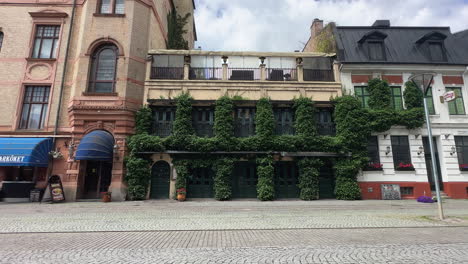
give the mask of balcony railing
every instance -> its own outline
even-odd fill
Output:
[[[285,69],[287,68],[267,68],[266,71],[266,80],[273,81],[296,81],[298,80],[297,75],[297,69],[295,68]]]
[[[228,76],[229,80],[260,80],[260,68],[229,68],[228,71]]]
[[[333,123],[317,123],[317,131],[319,135],[325,135],[334,136],[336,135],[336,131],[335,124]]]
[[[303,69],[303,75],[304,81],[334,81],[334,75],[333,70],[327,70],[307,69]]]
[[[157,136],[162,137],[166,137],[170,136],[172,132],[173,122],[174,121],[158,121],[158,122],[154,124],[154,134]]]
[[[223,74],[223,69],[221,68],[195,68],[191,67],[190,70],[190,74],[189,79],[192,80],[222,80]]]
[[[246,123],[242,124],[241,122],[236,122],[235,125],[234,129],[234,133],[236,137],[247,137],[255,135],[255,124],[253,123]]]
[[[294,135],[295,131],[294,126],[291,124],[279,124],[277,123],[275,127],[275,134],[278,135]]]
[[[171,79],[180,80],[184,79],[184,68],[182,67],[152,67],[151,70],[151,79]]]

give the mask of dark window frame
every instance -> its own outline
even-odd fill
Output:
[[[325,108],[317,108],[315,114],[317,131],[319,135],[326,135],[335,136],[336,134],[336,124],[335,124],[333,115],[334,109],[332,108],[327,108],[323,107]]]
[[[253,136],[255,135],[256,123],[255,124],[256,118],[256,108],[254,107],[236,107],[234,111],[235,111],[234,117],[235,123],[235,136],[238,137],[246,137]]]
[[[154,106],[156,107],[151,107],[153,116],[153,124],[152,126],[153,134],[160,137],[167,137],[172,134],[173,124],[175,120],[176,107],[168,106]]]
[[[369,60],[374,61],[386,61],[385,44],[383,40],[373,39],[372,40],[368,40],[366,41],[367,47],[368,56]],[[374,57],[371,55],[375,53],[371,52],[371,46],[372,48],[374,44],[378,44],[379,45],[380,53],[381,57]]]
[[[442,62],[447,61],[446,50],[444,44],[444,42],[440,40],[431,40],[427,41],[427,48],[429,57],[431,61],[440,62]],[[440,54],[439,54],[441,58],[440,59],[436,58],[438,56],[434,56],[433,51],[434,51],[431,47],[435,46],[436,44],[440,49]]]
[[[400,86],[390,86],[391,96],[391,105],[394,110],[404,110],[403,103],[403,98],[402,87]],[[398,98],[400,99],[400,105],[399,103],[400,108],[398,109],[396,108],[395,99]],[[397,89],[398,89],[400,94],[399,95],[395,95],[394,90]]]
[[[393,136],[392,134],[391,139],[392,152],[394,165],[395,170],[410,171],[415,171],[414,166],[412,163],[411,157],[411,153],[409,141],[409,137],[407,136]],[[410,164],[412,166],[407,167],[403,167],[405,166]],[[405,165],[400,167],[400,164]]]
[[[465,115],[466,113],[465,104],[463,98],[463,92],[462,87],[446,87],[446,91],[454,91],[456,95],[457,93],[458,92],[454,90],[459,90],[459,92],[460,96],[456,96],[455,100],[448,102],[447,105],[449,111],[449,115]],[[450,113],[450,107],[452,104],[455,108],[455,112],[457,113]],[[458,109],[457,102],[458,102],[461,101],[462,109]]]
[[[117,13],[117,1],[119,0],[109,0],[110,10],[111,8],[110,12],[102,12],[102,10],[103,0],[99,0],[97,1],[96,14],[107,16],[105,15],[112,16],[123,16],[125,13],[125,0],[123,0],[123,9],[122,13]]]
[[[414,196],[414,187],[410,186],[403,186],[399,188],[401,189],[400,190],[401,196]]]
[[[380,153],[378,141],[378,136],[370,136],[367,145],[367,149],[369,161],[367,166],[363,169],[366,171],[379,171],[383,170],[382,165],[380,159]]]
[[[0,53],[2,48],[3,45],[4,35],[3,31],[0,31]]]
[[[432,90],[432,86],[429,88],[424,96],[426,99],[427,104],[429,113],[430,115],[434,115],[436,114],[435,110],[435,106],[434,101]]]
[[[295,133],[294,125],[295,117],[295,112],[293,108],[289,107],[275,107],[273,108],[273,112],[275,123],[275,134],[278,135],[294,135]]]
[[[368,90],[367,91],[368,86],[364,85],[357,85],[359,86],[354,86],[354,96],[356,96],[361,102],[361,106],[364,108],[369,108],[368,103],[368,101],[370,97]],[[356,91],[357,89],[361,89],[361,94],[357,94]]]
[[[36,85],[30,85],[26,86],[25,85],[23,98],[21,106],[21,113],[20,115],[18,129],[31,130],[40,130],[44,128],[47,117],[47,112],[49,111],[49,107],[51,87],[46,85],[42,86]],[[31,128],[30,125],[32,105],[41,105],[41,111],[38,122],[38,126]],[[38,97],[42,97],[42,100],[40,101],[34,98],[35,93],[37,89],[44,89],[42,93],[43,94]],[[26,110],[27,112],[27,118],[23,124],[23,117]],[[28,106],[27,110],[25,108],[27,104]]]
[[[214,135],[215,110],[213,106],[194,106],[192,109],[192,126],[194,130],[196,135],[200,137],[213,137]]]
[[[57,55],[58,46],[60,42],[61,25],[57,24],[37,24],[35,25],[33,41],[31,49],[30,58],[37,59],[56,59],[58,54]],[[41,57],[42,50],[44,41],[44,39],[52,39],[52,45],[48,57]],[[51,27],[54,29],[54,33],[52,37],[48,36],[44,36],[44,32],[47,27]],[[36,56],[36,42],[39,41],[39,48]],[[40,37],[38,35],[40,31]]]
[[[468,171],[468,136],[454,136],[456,149],[457,153],[457,158],[459,166],[460,171]]]
[[[119,55],[119,51],[117,46],[111,43],[107,43],[100,46],[93,52],[90,58],[89,77],[87,91],[89,93],[103,94],[114,93],[116,88],[118,64]],[[99,57],[101,53],[108,49],[113,50],[115,56],[114,69],[114,73],[113,80],[97,80],[97,73],[99,69],[99,65],[100,59]],[[112,83],[112,90],[110,91],[100,92],[96,91],[96,83]]]

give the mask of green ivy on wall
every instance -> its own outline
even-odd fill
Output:
[[[272,154],[264,157],[258,157],[256,161],[257,165],[257,174],[258,178],[257,191],[257,198],[262,201],[269,201],[274,200],[275,196],[274,175],[274,160]]]
[[[168,33],[167,49],[184,50],[188,50],[189,48],[188,41],[184,39],[184,35],[188,31],[184,28],[188,22],[188,18],[191,16],[189,12],[183,17],[179,15],[175,8],[167,15]]]
[[[319,199],[319,178],[320,174],[319,167],[323,166],[323,162],[319,159],[315,158],[304,158],[299,160],[298,164],[299,170],[299,184],[298,186],[300,190],[300,198],[303,200],[314,200]]]

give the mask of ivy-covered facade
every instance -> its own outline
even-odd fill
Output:
[[[346,27],[337,27],[332,23],[325,28],[333,27],[333,38],[327,39],[335,41],[337,55],[336,62],[340,64],[340,77],[343,87],[343,92],[357,98],[362,107],[368,111],[382,113],[379,119],[370,119],[370,123],[381,124],[372,131],[366,145],[368,165],[358,172],[358,178],[362,199],[382,199],[382,187],[388,185],[398,186],[402,198],[412,199],[422,195],[430,195],[435,187],[431,162],[436,164],[440,185],[444,195],[453,198],[468,199],[468,182],[467,165],[468,149],[465,144],[468,140],[468,118],[466,114],[466,99],[468,95],[466,83],[468,79],[466,68],[468,64],[468,56],[460,47],[463,41],[458,34],[452,34],[449,27],[392,27],[389,21],[377,20],[372,26]],[[436,160],[432,161],[425,123],[412,123],[422,118],[420,110],[423,104],[421,99],[424,95],[427,99],[435,146],[435,154]],[[430,71],[435,74],[430,90],[425,95],[408,80],[411,75]],[[456,100],[444,102],[443,95],[451,91],[455,92]],[[400,121],[389,126],[388,120],[396,117],[393,113],[400,113]],[[314,28],[321,29],[324,25],[315,25]],[[323,35],[319,29],[314,35]]]

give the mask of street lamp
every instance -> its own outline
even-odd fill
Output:
[[[436,165],[436,161],[434,149],[434,145],[432,135],[431,125],[429,115],[426,98],[427,91],[428,91],[435,75],[434,73],[425,73],[421,74],[413,75],[408,79],[411,81],[419,88],[422,90],[426,122],[428,133],[428,138],[431,155],[431,162],[433,175],[435,186],[437,200],[438,210],[440,220],[444,219],[441,196]]]

